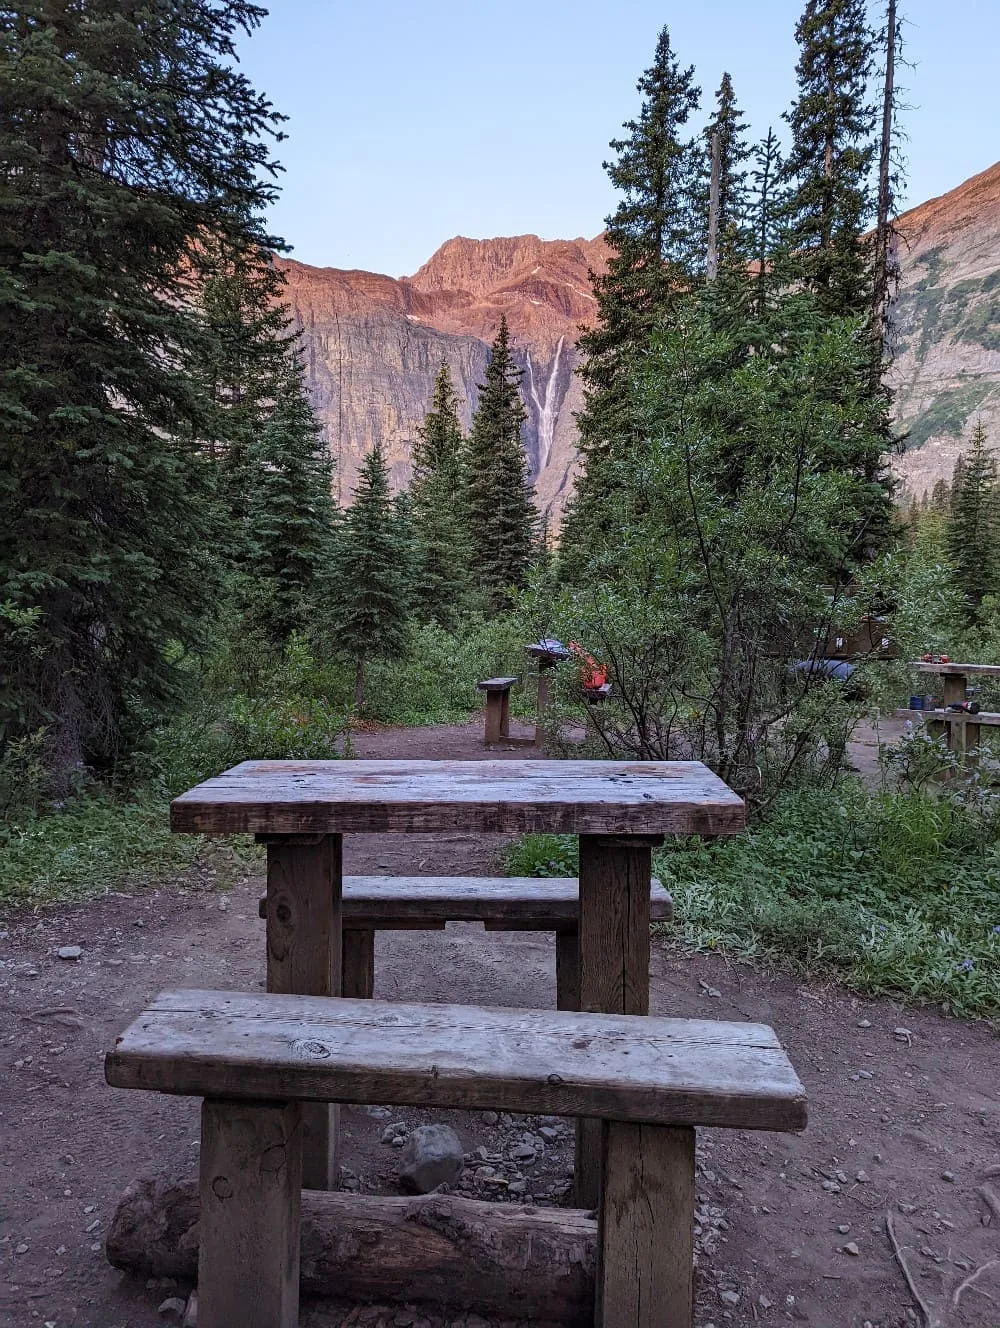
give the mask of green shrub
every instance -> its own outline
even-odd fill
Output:
[[[856,989],[935,1001],[961,1015],[1000,1016],[1000,810],[992,795],[873,791],[850,779],[833,791],[804,786],[782,796],[770,817],[744,835],[707,844],[695,839],[670,842],[655,856],[655,869],[675,897],[675,932],[693,949],[714,949],[782,965],[810,974],[834,975]]]

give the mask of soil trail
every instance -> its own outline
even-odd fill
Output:
[[[978,1189],[1000,1162],[1000,1074],[994,1030],[883,1000],[859,1000],[837,987],[813,988],[656,941],[653,950],[651,1001],[653,1013],[758,1020],[774,1025],[809,1092],[811,1125],[801,1136],[703,1131],[700,1150],[699,1217],[705,1255],[699,1272],[699,1328],[801,1322],[824,1328],[901,1328],[916,1321],[913,1301],[885,1235],[885,1212],[891,1207],[911,1276],[948,1328],[996,1328],[1000,1321],[1000,1269],[988,1270],[951,1306],[953,1290],[999,1251],[997,1227]],[[221,894],[206,875],[194,875],[167,889],[34,913],[10,911],[0,923],[0,1161],[0,1327],[153,1328],[161,1301],[179,1290],[121,1275],[106,1264],[100,1243],[122,1188],[135,1175],[161,1170],[192,1174],[197,1166],[197,1103],[106,1088],[100,1058],[138,1008],[161,987],[185,984],[252,990],[263,986],[263,934],[257,915],[259,876]],[[554,1005],[554,948],[549,936],[486,934],[476,926],[453,926],[444,933],[385,933],[377,941],[376,996],[548,1007]],[[349,872],[460,874],[495,871],[505,847],[503,837],[371,835],[346,840]],[[356,755],[377,758],[486,758],[479,724],[356,735]],[[345,1109],[345,1159],[351,1187],[391,1190],[397,1151],[382,1142],[386,1113]],[[519,1172],[537,1203],[560,1202],[572,1162],[565,1132]],[[508,1154],[525,1125],[488,1125],[479,1114],[448,1113],[469,1149]],[[305,1307],[302,1321],[315,1327],[359,1322],[356,1314],[319,1304]],[[396,1309],[368,1324],[466,1324]],[[82,944],[79,961],[58,960],[57,946]],[[496,760],[531,755],[521,747],[491,754]],[[393,1112],[391,1119],[412,1122],[420,1113]]]

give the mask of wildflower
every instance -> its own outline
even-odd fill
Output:
[[[995,934],[1000,934],[1000,925],[992,927],[992,932]]]
[[[970,972],[974,967],[974,961],[970,958],[966,958],[959,967],[966,972]]]

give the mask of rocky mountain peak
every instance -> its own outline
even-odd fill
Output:
[[[458,236],[444,243],[411,277],[396,279],[382,274],[314,267],[282,259],[292,315],[303,330],[312,396],[337,468],[337,497],[348,502],[361,460],[378,437],[384,444],[397,488],[409,483],[411,442],[426,410],[437,370],[446,361],[463,400],[463,414],[468,427],[500,316],[506,313],[523,378],[522,389],[529,415],[523,435],[540,505],[556,519],[571,487],[576,437],[574,415],[584,404],[576,369],[578,333],[597,315],[589,274],[603,271],[608,254],[603,239],[548,240],[531,234],[483,239]],[[919,495],[943,475],[948,477],[978,415],[1000,449],[1000,162],[946,194],[909,211],[899,219],[901,284],[895,307],[897,357],[892,376],[898,425],[909,434],[905,453],[895,463],[902,486]]]

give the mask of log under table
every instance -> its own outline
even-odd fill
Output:
[[[579,835],[579,1002],[583,1011],[644,1015],[649,1013],[650,899],[651,853],[667,835],[716,835],[740,832],[745,823],[744,802],[700,762],[510,761],[247,761],[183,794],[171,804],[173,831],[216,835],[252,832],[267,845],[267,987],[270,992],[328,996],[341,994],[342,912],[342,835],[353,833],[565,833]],[[310,1103],[306,1116],[303,1182],[308,1188],[335,1189],[338,1181],[338,1107]],[[583,1208],[596,1206],[601,1162],[600,1121],[580,1120],[577,1139],[576,1203]]]

